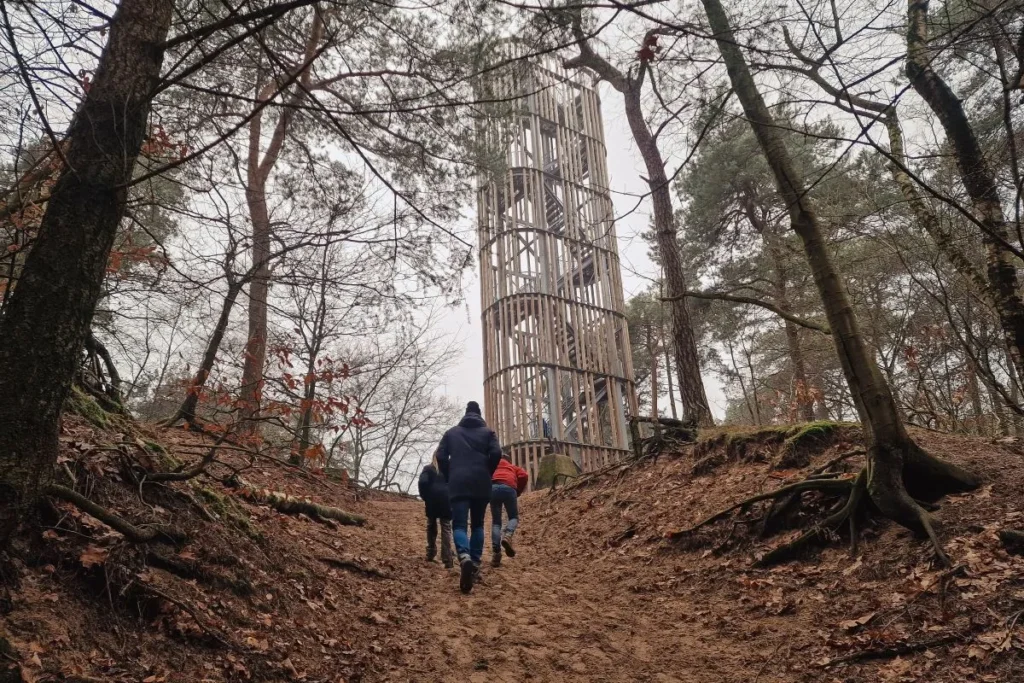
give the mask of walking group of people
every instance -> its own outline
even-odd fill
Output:
[[[453,539],[460,568],[460,590],[468,594],[479,576],[485,541],[485,512],[490,505],[492,520],[492,566],[500,566],[503,554],[512,557],[516,554],[512,538],[518,526],[518,497],[525,489],[528,482],[528,473],[503,456],[495,433],[484,423],[478,403],[471,401],[467,406],[465,415],[458,424],[445,433],[435,454],[435,462],[426,466],[419,479],[419,493],[425,504],[427,520],[427,559],[432,562],[437,555],[437,537],[440,528],[442,562],[447,569],[453,567],[452,548]],[[503,512],[508,521],[503,526]]]

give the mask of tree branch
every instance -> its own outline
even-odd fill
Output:
[[[827,326],[807,320],[786,312],[773,303],[752,297],[714,292],[688,291],[677,297],[662,297],[662,301],[674,301],[688,297],[709,300],[718,300],[758,306],[772,312],[788,321],[808,329],[827,335],[832,334]]]

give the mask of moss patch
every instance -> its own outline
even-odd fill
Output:
[[[65,404],[65,409],[81,416],[97,428],[106,429],[110,427],[111,415],[104,410],[95,399],[76,386],[73,386]]]
[[[256,540],[263,540],[263,533],[251,523],[248,515],[242,506],[231,497],[217,492],[210,488],[193,482],[192,487],[200,498],[204,501],[210,510],[224,521],[244,532],[248,536]]]
[[[812,453],[828,446],[833,441],[842,425],[836,422],[826,421],[817,421],[792,427],[782,445],[780,456],[776,465],[780,469],[795,469],[805,467],[809,464]]]
[[[818,421],[792,425],[776,425],[752,428],[727,428],[703,431],[695,449],[695,463],[691,472],[696,476],[707,474],[728,462],[736,461],[751,462],[769,462],[779,469],[794,469],[807,467],[813,454],[829,447],[840,440],[859,440],[860,425],[828,421]]]

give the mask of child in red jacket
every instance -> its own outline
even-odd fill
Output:
[[[525,491],[528,481],[528,474],[526,470],[511,463],[507,456],[503,456],[492,476],[491,501],[492,529],[492,566],[499,567],[502,557],[502,548],[509,557],[516,555],[512,541],[514,533],[518,525],[518,495]],[[503,507],[509,519],[503,530],[502,521],[502,513]]]

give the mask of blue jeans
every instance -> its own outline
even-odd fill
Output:
[[[499,553],[502,534],[502,513],[503,507],[508,517],[508,522],[504,532],[510,539],[518,525],[518,517],[517,494],[516,490],[505,484],[492,484],[490,505],[492,520],[492,548],[495,553]]]
[[[453,532],[454,540],[460,563],[468,556],[474,563],[480,564],[483,552],[485,535],[484,526],[487,506],[489,501],[485,499],[467,498],[456,498],[451,500]],[[467,534],[467,521],[470,528],[470,534]]]

